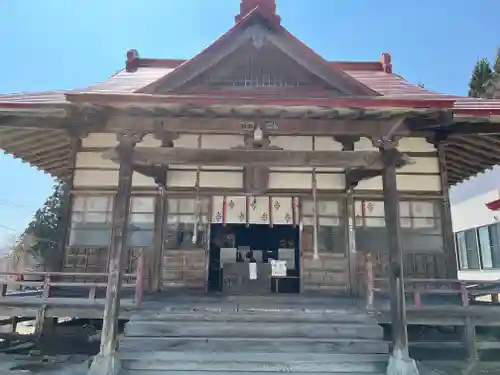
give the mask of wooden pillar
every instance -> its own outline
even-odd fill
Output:
[[[458,268],[456,248],[452,224],[451,207],[449,193],[448,178],[448,174],[445,157],[445,145],[442,140],[438,139],[435,144],[438,151],[441,188],[442,194],[441,217],[443,244],[446,258],[446,277],[450,279],[458,279]]]
[[[76,162],[76,157],[81,145],[81,137],[76,133],[70,133],[70,153],[68,162],[69,164],[70,173],[66,178],[64,195],[62,199],[64,208],[61,219],[61,228],[59,248],[59,257],[56,271],[64,271],[64,266],[67,254],[67,248],[70,232],[70,224],[73,198],[72,195],[74,173]]]
[[[346,219],[345,227],[346,225],[347,256],[348,256],[349,272],[350,293],[353,297],[359,295],[360,287],[358,281],[358,263],[356,247],[355,231],[356,225],[355,220],[355,206],[352,188],[346,191],[345,209]]]
[[[163,267],[163,259],[165,243],[165,233],[167,209],[167,197],[166,193],[168,173],[168,166],[158,166],[155,179],[155,182],[158,186],[155,204],[154,250],[149,262],[150,282],[149,289],[154,292],[161,291],[162,287]],[[165,131],[159,131],[153,136],[161,142],[161,148],[170,148],[174,147],[174,141],[178,138],[178,134]]]
[[[165,234],[165,224],[166,222],[165,217],[167,213],[167,197],[164,184],[160,182],[158,186],[158,193],[156,198],[155,211],[154,245],[153,255],[150,258],[150,266],[149,264],[150,272],[150,290],[154,292],[161,291],[162,287],[163,257]]]
[[[384,169],[382,174],[384,202],[385,220],[388,239],[389,263],[389,275],[390,295],[392,338],[393,347],[387,371],[387,374],[396,374],[401,375],[418,374],[418,370],[414,361],[410,359],[409,354],[406,313],[403,266],[403,257],[400,227],[399,197],[396,176],[396,164],[398,152],[394,145],[390,144],[384,144],[380,149],[384,165]]]
[[[141,141],[144,135],[130,132],[125,132],[117,135],[118,141],[117,151],[120,157],[120,163],[117,192],[114,200],[111,239],[109,255],[108,278],[100,350],[99,354],[95,357],[88,374],[97,374],[116,375],[120,370],[119,360],[116,356],[118,321],[120,306],[120,296],[122,281],[124,257],[126,244],[133,171],[132,161],[133,151],[136,144]]]
[[[356,247],[355,230],[356,226],[355,219],[355,206],[353,194],[353,187],[348,185],[348,177],[349,169],[346,169],[345,174],[346,187],[345,194],[345,209],[344,213],[345,217],[346,256],[349,267],[349,288],[351,296],[359,295],[358,270],[358,263]],[[360,137],[350,136],[335,136],[334,140],[342,144],[342,151],[354,151],[356,142],[360,141]]]

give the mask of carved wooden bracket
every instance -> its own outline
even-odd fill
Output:
[[[139,132],[135,130],[127,129],[122,130],[116,133],[117,139],[119,143],[119,146],[127,146],[129,145],[133,147],[138,143],[142,141],[146,134],[145,132]]]
[[[387,150],[396,149],[396,148],[399,144],[400,137],[391,137],[381,136],[379,137],[375,137],[371,139],[372,141],[373,146],[379,149],[380,150]]]
[[[79,107],[75,106],[69,111],[68,122],[69,120],[68,130],[71,135],[75,135],[81,138],[86,138],[89,133],[103,130],[107,124],[110,116],[106,110],[92,107]]]
[[[354,151],[355,149],[355,143],[359,141],[361,137],[357,136],[333,136],[334,140],[342,144],[342,151]]]
[[[449,136],[449,133],[445,131],[437,131],[431,136],[426,138],[427,142],[434,145],[436,148],[442,143],[446,142]]]

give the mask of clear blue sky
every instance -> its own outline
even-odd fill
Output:
[[[79,88],[106,78],[124,66],[125,51],[132,48],[137,49],[142,57],[189,58],[208,45],[233,24],[234,16],[239,11],[239,0],[0,0],[0,32],[2,36],[0,66],[0,93]],[[331,60],[377,60],[381,52],[392,52],[395,71],[414,83],[423,83],[427,88],[447,93],[466,94],[468,79],[477,58],[486,57],[492,59],[500,42],[500,0],[384,0],[277,0],[279,14],[288,30],[324,57]],[[44,174],[5,155],[0,155],[0,224],[22,230],[51,190],[52,180]],[[13,232],[0,228],[0,239]]]

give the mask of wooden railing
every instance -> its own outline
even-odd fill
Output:
[[[492,321],[491,316],[498,316],[496,309],[486,308],[470,305],[478,297],[490,296],[489,304],[500,307],[498,296],[500,292],[500,280],[495,281],[444,279],[404,279],[406,297],[412,296],[406,308],[413,313],[431,313],[435,315],[447,315],[453,312],[458,312],[459,320],[454,321],[463,327],[463,339],[470,358],[478,359],[478,350],[481,346],[476,340],[476,327],[482,325],[499,325],[500,321],[496,318]],[[389,295],[389,283],[388,278],[375,278],[371,253],[359,254],[363,257],[359,264],[362,265],[359,270],[363,277],[363,292],[367,310],[384,311],[386,307],[375,306],[377,294],[384,294]],[[454,303],[445,303],[435,300],[427,305],[423,299],[427,296],[456,296]],[[485,347],[490,348],[492,343],[498,349],[498,342],[489,343]],[[479,286],[487,286],[489,289],[480,289]]]
[[[461,306],[466,307],[478,297],[490,296],[491,304],[498,304],[498,296],[500,293],[500,280],[493,281],[446,279],[423,278],[410,278],[404,280],[405,286],[405,293],[412,296],[412,303],[411,307],[418,309],[424,307],[423,296],[459,296]],[[389,283],[388,278],[376,278],[374,274],[373,267],[372,257],[370,253],[362,254],[365,260],[361,263],[364,265],[363,270],[364,285],[363,292],[367,309],[373,309],[377,294],[389,293]],[[478,289],[477,286],[490,286],[487,290]],[[433,306],[437,306],[434,302]]]
[[[106,290],[108,273],[61,272],[0,272],[0,277],[4,280],[0,280],[0,305],[16,304],[37,305],[65,305],[70,304],[74,307],[94,305],[101,301],[104,305],[104,297],[98,297],[98,290]],[[145,269],[144,253],[141,253],[138,259],[137,272],[124,274],[122,288],[126,295],[128,291],[133,291],[131,298],[135,307],[141,307],[143,300]],[[35,288],[38,292],[37,296],[27,297],[25,293],[11,293],[7,291],[26,287]],[[104,280],[98,283],[94,280]],[[125,282],[130,279],[134,282]]]

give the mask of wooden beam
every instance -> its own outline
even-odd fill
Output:
[[[39,134],[35,137],[30,137],[26,136],[21,140],[20,140],[15,143],[5,143],[5,147],[14,152],[23,153],[38,153],[42,150],[46,149],[50,149],[54,147],[54,144],[58,145],[65,144],[69,144],[68,136],[57,133],[56,135],[52,134]]]
[[[301,167],[305,165],[312,167],[335,167],[342,168],[363,167],[367,169],[382,169],[383,165],[379,153],[374,151],[295,151],[260,149],[256,150],[250,149],[230,149],[226,150],[210,149],[166,148],[157,149],[149,148],[142,148],[134,150],[132,161],[138,165],[160,165],[183,164],[214,166],[222,165],[235,166],[247,165],[273,167],[287,166],[292,167]],[[115,149],[104,153],[104,157],[119,162],[119,156]]]
[[[30,142],[32,146],[34,140],[38,140],[37,141],[45,139],[48,135],[48,134],[39,130],[31,130],[17,129],[11,133],[10,132],[10,136],[2,136],[1,141],[0,139],[0,144],[5,145],[12,147],[18,147],[19,145],[23,145]]]
[[[215,119],[210,118],[176,117],[160,117],[153,115],[131,116],[124,114],[112,116],[105,127],[109,131],[122,131],[128,129],[132,129],[152,134],[164,132],[182,133],[233,134],[245,134],[244,125],[248,127],[249,123],[255,126],[259,125],[262,129],[267,128],[269,135],[328,135],[377,136],[389,134],[394,127],[394,123],[400,123],[401,115],[394,116],[386,120],[349,120],[336,118],[330,119],[290,119],[275,117],[266,117],[259,119],[253,117],[247,118],[243,116],[228,118],[219,117]],[[411,131],[404,122],[392,135],[397,136],[407,136],[420,133]],[[267,125],[272,123],[272,127]]]
[[[32,154],[28,156],[22,155],[20,156],[25,160],[30,162],[41,166],[45,165],[49,165],[56,161],[56,162],[62,159],[67,160],[71,150],[67,145],[65,145],[52,151],[39,154]]]
[[[495,149],[496,153],[500,151],[500,142],[491,137],[487,136],[472,135],[464,136],[457,136],[453,138],[459,141],[457,142],[466,142],[477,147],[481,147],[485,149]]]
[[[471,174],[466,172],[458,167],[452,161],[451,163],[447,157],[446,165],[447,163],[447,168],[449,172],[449,176],[447,176],[451,179],[455,179],[462,180],[469,178]]]
[[[454,161],[456,166],[470,173],[477,173],[477,170],[482,168],[482,161],[475,158],[470,158],[473,160],[467,160],[463,154],[454,149],[447,147],[446,150],[446,158],[452,161]]]
[[[69,123],[67,117],[66,119],[67,113],[62,117],[43,116],[45,117],[38,116],[34,116],[24,113],[8,116],[2,116],[0,111],[0,129],[30,130],[48,131],[53,130],[66,130]]]
[[[458,118],[456,118],[454,123],[448,126],[442,127],[438,129],[451,133],[450,134],[500,134],[500,123],[493,123],[486,120],[481,122],[472,122],[468,121]]]
[[[464,140],[459,141],[461,142],[450,143],[449,146],[453,145],[453,147],[465,150],[466,151],[465,155],[468,157],[471,155],[475,155],[479,158],[488,160],[492,159],[500,161],[500,155],[498,155],[490,149],[485,151],[482,147],[477,147]]]
[[[34,132],[29,130],[28,131],[18,130],[20,129],[6,128],[0,128],[0,135],[1,143],[5,143],[17,137],[22,133],[24,134],[27,133]],[[34,131],[35,134],[38,131]]]
[[[57,157],[51,158],[51,160],[46,160],[42,162],[35,161],[31,162],[31,163],[35,165],[40,169],[44,170],[44,171],[58,167],[61,165],[66,165],[69,169],[69,165],[68,160],[71,154],[71,150],[69,149],[64,152],[58,155]]]

